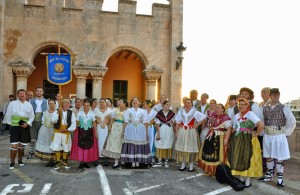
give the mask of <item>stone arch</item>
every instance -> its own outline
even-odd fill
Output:
[[[118,47],[112,50],[109,54],[110,55],[107,55],[105,62],[107,62],[110,57],[114,55],[114,54],[123,50],[129,50],[133,52],[137,55],[144,66],[145,69],[146,67],[149,63],[148,59],[147,58],[145,54],[144,56],[144,53],[138,49],[134,47],[126,46],[121,46],[119,47]]]
[[[30,59],[30,63],[34,64],[33,63],[33,62],[36,56],[43,50],[49,47],[53,46],[57,46],[59,45],[69,53],[74,53],[68,46],[63,43],[56,41],[45,41],[47,42],[42,42],[39,44],[35,46],[29,51],[28,56],[29,56],[28,59]],[[75,56],[72,56],[72,61],[74,64],[75,60]]]
[[[62,43],[57,41],[49,41],[45,42],[42,42],[36,45],[28,52],[27,59],[32,65],[35,69],[28,78],[28,90],[34,91],[37,86],[44,87],[44,96],[48,98],[50,97],[52,98],[60,91],[64,97],[69,97],[70,94],[76,94],[76,83],[75,76],[72,70],[72,81],[66,85],[61,86],[49,83],[47,80],[46,56],[41,55],[40,52],[52,53],[56,53],[58,50],[58,46],[62,47],[61,48],[61,53],[74,53],[69,47]],[[74,56],[72,56],[72,64],[74,64],[75,60]]]

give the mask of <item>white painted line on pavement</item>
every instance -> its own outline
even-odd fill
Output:
[[[52,185],[52,183],[46,183],[43,188],[40,194],[41,195],[47,194],[50,190]]]
[[[139,189],[134,191],[134,193],[138,193],[146,191],[152,189],[160,187],[166,185],[164,184],[160,184],[162,185],[157,185],[144,188]]]
[[[223,192],[231,190],[233,188],[230,186],[226,186],[228,187],[221,188],[217,190],[215,190],[211,192],[204,194],[205,195],[214,195],[219,194]]]
[[[125,195],[133,195],[133,192],[130,190],[126,188],[124,188],[123,191]]]
[[[136,190],[132,190],[125,188],[123,190],[124,194],[127,195],[132,195],[134,193],[138,193],[150,190],[156,188],[166,185],[168,184],[159,184],[161,185],[148,186],[150,187],[143,188]],[[204,174],[200,173],[198,174],[184,178],[182,178],[175,181],[181,181],[190,179],[201,176]],[[126,184],[129,186],[127,183]],[[132,187],[133,189],[133,186]]]
[[[178,179],[178,181],[181,181],[190,179],[201,176],[204,174],[200,173],[198,174],[184,178]]]
[[[14,190],[11,189],[14,187],[19,186],[19,184],[11,184],[9,185],[1,191],[0,195],[6,195],[10,193],[14,193]]]
[[[112,195],[111,191],[107,178],[103,169],[101,165],[98,165],[97,168],[97,172],[98,172],[101,185],[102,189],[104,195]]]
[[[30,192],[32,188],[34,185],[35,184],[23,184],[22,186],[26,187],[22,190],[18,190],[17,193],[26,193]]]

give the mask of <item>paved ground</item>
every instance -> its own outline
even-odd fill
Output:
[[[297,195],[300,194],[300,153],[293,153],[290,160],[285,162],[285,166],[284,179],[286,187],[280,189],[276,187],[276,180],[273,182],[259,182],[253,179],[252,182],[253,187],[251,193],[249,193],[248,189],[244,192],[250,194],[256,194],[254,191],[263,192],[258,194],[293,194]],[[8,171],[9,163],[9,137],[7,133],[3,136],[0,136],[0,176],[4,177],[9,174],[9,169]],[[114,171],[109,169],[105,169],[106,174],[111,178],[115,177],[116,181],[120,176],[112,174]],[[33,165],[37,163],[43,166],[44,162],[34,159],[29,162]],[[186,178],[198,177],[199,173],[202,175],[201,172],[202,170],[198,169],[194,174],[195,176],[186,175],[188,176]],[[178,172],[171,171],[165,173],[174,174],[173,178],[178,175]],[[138,184],[138,176],[142,175],[138,172],[136,173],[138,174],[131,179],[137,179]],[[164,184],[154,187],[158,189],[163,189]],[[38,188],[45,189],[48,187],[44,184]],[[218,192],[224,194],[231,194],[235,191],[229,192]],[[146,171],[143,175],[148,177],[150,173]],[[36,171],[35,166],[32,166],[32,172]],[[122,170],[121,174],[128,173],[124,170]],[[174,162],[174,169],[178,168]],[[134,188],[130,190],[135,194]],[[28,151],[28,147],[25,152],[27,155]],[[127,192],[123,190],[125,194],[129,194]],[[168,183],[168,180],[165,180],[165,183]],[[26,164],[26,157],[24,160]],[[172,186],[176,188],[176,185]],[[156,191],[157,194],[160,191]],[[214,183],[217,185],[219,183]],[[30,175],[30,173],[27,174]],[[128,180],[127,185],[129,181]]]

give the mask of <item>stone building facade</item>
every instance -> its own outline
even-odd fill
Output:
[[[48,95],[53,95],[60,89],[64,97],[75,96],[82,98],[87,96],[96,98],[105,97],[113,98],[124,97],[128,99],[137,96],[142,99],[158,99],[160,94],[166,94],[174,107],[180,104],[181,100],[182,74],[182,68],[176,69],[177,52],[176,48],[183,39],[183,0],[170,0],[168,4],[161,4],[153,3],[152,8],[152,15],[144,15],[136,14],[136,1],[124,0],[118,0],[118,12],[102,11],[103,0],[14,0],[6,1],[2,0],[0,4],[0,45],[0,87],[1,91],[0,98],[0,110],[10,94],[15,94],[17,90],[21,88],[34,91],[37,86],[42,86]],[[56,53],[59,52],[72,54],[72,68],[73,74],[71,83],[59,87],[47,82],[45,53]]]

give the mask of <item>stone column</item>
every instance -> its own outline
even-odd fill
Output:
[[[17,59],[9,63],[9,66],[11,66],[13,71],[16,75],[16,79],[17,83],[16,90],[22,89],[27,90],[27,84],[28,78],[32,73],[35,68],[33,65],[22,61],[24,60],[20,58]]]
[[[184,66],[184,59],[182,65],[177,70],[176,67],[176,62],[178,58],[176,47],[181,43],[182,41],[185,46],[185,42],[183,38],[183,0],[171,0],[170,3],[171,10],[170,19],[171,23],[170,24],[170,29],[169,33],[170,39],[170,48],[169,52],[170,58],[170,66],[169,66],[171,78],[170,83],[168,87],[170,90],[170,98],[172,107],[176,107],[181,105],[182,82],[182,69]]]
[[[156,100],[157,94],[157,90],[156,88],[157,84],[157,80],[146,80],[147,90],[147,99],[152,100]]]
[[[76,95],[79,98],[84,98],[86,95],[86,78],[88,75],[89,74],[89,70],[83,69],[85,68],[79,68],[75,67],[74,66],[73,71],[75,75],[77,80]]]
[[[103,78],[106,73],[108,69],[107,67],[102,67],[101,65],[101,67],[96,69],[90,70],[90,73],[93,78],[93,93],[92,91],[93,98],[95,98],[100,99],[102,95],[102,82]]]
[[[157,81],[161,76],[163,74],[163,70],[158,68],[158,67],[153,66],[144,70],[143,69],[143,74],[145,78],[146,82],[146,95],[147,99],[152,100],[157,99]]]

